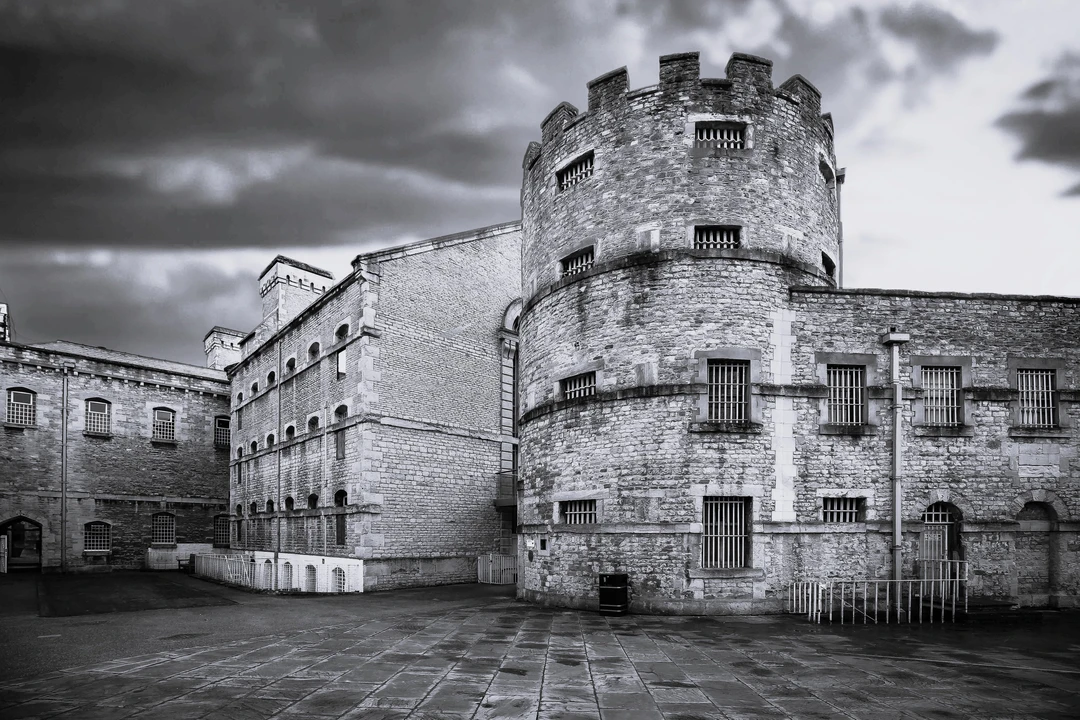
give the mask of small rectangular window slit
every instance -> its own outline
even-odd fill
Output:
[[[694,226],[694,248],[699,249],[732,249],[739,248],[741,244],[741,229],[737,226]]]
[[[557,173],[557,182],[560,191],[566,190],[584,181],[592,176],[594,162],[593,153],[590,152],[572,162]]]
[[[563,399],[573,399],[595,395],[595,372],[588,372],[567,378],[561,381],[561,387]]]

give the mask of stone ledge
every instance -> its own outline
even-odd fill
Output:
[[[764,568],[693,568],[688,571],[688,577],[691,579],[764,579],[765,573]]]
[[[974,427],[969,425],[953,426],[934,426],[914,425],[913,432],[916,437],[974,437]]]
[[[113,437],[113,433],[105,433],[84,431],[83,435],[87,437],[97,438],[104,439],[110,439]]]
[[[878,426],[865,424],[859,425],[840,425],[824,423],[819,425],[818,432],[821,435],[837,435],[860,436],[873,436],[877,434]]]
[[[721,433],[744,434],[761,434],[763,431],[763,424],[754,422],[730,423],[708,421],[702,422],[690,422],[688,431],[692,433]]]
[[[1011,427],[1008,431],[1008,436],[1014,438],[1071,438],[1072,434],[1068,428],[1059,427],[1051,428],[1037,428]]]

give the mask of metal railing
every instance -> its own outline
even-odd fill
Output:
[[[494,553],[488,553],[477,557],[477,575],[479,583],[492,584],[515,584],[517,580],[517,555],[510,555]]]
[[[363,591],[363,572],[361,562],[343,560],[339,563],[331,562],[337,558],[279,559],[276,563],[273,559],[239,555],[201,554],[195,556],[194,574],[198,577],[256,590],[332,593],[359,592]],[[323,564],[322,559],[330,561]]]
[[[922,561],[920,571],[925,576],[919,579],[891,580],[874,580],[866,579],[797,581],[790,584],[788,607],[789,613],[806,615],[811,622],[868,623],[916,623],[955,622],[958,613],[968,613],[967,563],[963,561],[942,561]]]

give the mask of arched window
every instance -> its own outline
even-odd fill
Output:
[[[281,587],[284,589],[292,589],[293,585],[292,576],[292,564],[286,561],[282,566]]]
[[[258,450],[258,445],[257,441],[253,440],[250,444],[250,451],[255,454]]]
[[[929,506],[923,514],[923,529],[920,535],[919,557],[922,577],[927,578],[943,577],[947,569],[942,561],[963,560],[963,549],[961,545],[960,523],[961,517],[959,510],[948,502],[936,502]]]
[[[305,567],[305,573],[304,592],[315,592],[317,584],[317,572],[315,566],[310,564]]]
[[[334,412],[335,418],[335,422],[341,422],[345,420],[348,415],[348,410],[347,406],[343,404],[337,407]]]
[[[275,444],[276,440],[275,435],[271,433],[267,435],[266,442],[266,447],[271,447]]]
[[[339,341],[344,339],[348,336],[349,330],[349,326],[346,322],[338,327],[336,331],[335,336]]]
[[[318,506],[318,495],[314,493],[308,496],[307,503],[308,509],[316,509]]]
[[[258,393],[259,387],[258,382],[253,382],[250,389],[253,396]]]
[[[175,441],[175,412],[167,408],[155,408],[153,418],[152,439],[156,440]]]
[[[151,544],[165,544],[176,545],[175,520],[175,516],[170,513],[157,513],[152,516],[152,524],[151,529],[152,533],[151,540]]]
[[[308,431],[311,432],[318,430],[319,426],[319,420],[318,416],[312,416],[308,421]]]
[[[274,513],[274,504],[273,500],[268,499],[265,506],[267,513]]]
[[[334,500],[334,505],[337,507],[344,507],[347,503],[347,494],[345,490],[340,490],[335,493]]]
[[[313,342],[309,347],[308,352],[309,356],[312,360],[316,359],[319,355],[320,351],[320,346],[319,342]]]
[[[275,382],[276,378],[276,371],[270,371],[267,376],[267,385],[270,386]]]
[[[252,501],[249,506],[249,515],[253,515],[257,514],[258,510],[257,502]]]
[[[295,358],[289,358],[285,364],[285,368],[286,374],[290,374],[294,372],[296,367],[296,362]]]
[[[243,456],[243,447],[238,447],[236,450],[236,458],[240,460]]]
[[[86,401],[85,410],[85,433],[106,435],[111,433],[111,403],[102,399],[90,399]]]
[[[244,395],[242,392],[238,392],[236,400],[238,405],[240,403],[244,400]]]
[[[243,507],[241,504],[237,504],[235,509],[235,513],[237,517],[242,517],[243,515]]]
[[[346,591],[346,577],[344,571],[339,567],[334,567],[332,570],[332,587],[334,592],[343,593]]]
[[[92,521],[84,525],[84,551],[91,552],[111,551],[111,527],[108,523],[100,521]]]
[[[285,428],[285,437],[286,441],[294,439],[295,435],[295,426],[290,425]]]
[[[285,510],[290,512],[294,510],[294,501],[293,497],[289,496],[284,500]]]

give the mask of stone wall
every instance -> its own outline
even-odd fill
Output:
[[[175,515],[177,542],[214,542],[214,517],[226,514],[228,447],[215,447],[215,418],[228,417],[228,388],[224,373],[89,347],[81,355],[77,344],[64,343],[64,351],[0,343],[0,391],[5,402],[9,388],[23,388],[35,392],[36,422],[32,427],[16,427],[7,416],[0,438],[0,454],[4,459],[0,492],[0,523],[21,516],[42,524],[42,566],[47,569],[61,568],[61,542],[66,543],[66,565],[71,570],[95,567],[141,568],[151,540],[150,524],[153,513],[166,512]],[[68,364],[67,477],[67,535],[61,538],[61,471],[63,411],[63,366]],[[111,553],[85,554],[83,542],[84,523],[102,521],[111,524]],[[109,433],[87,432],[86,401],[92,399],[109,402]],[[168,408],[176,414],[175,442],[152,440],[154,408]]]

